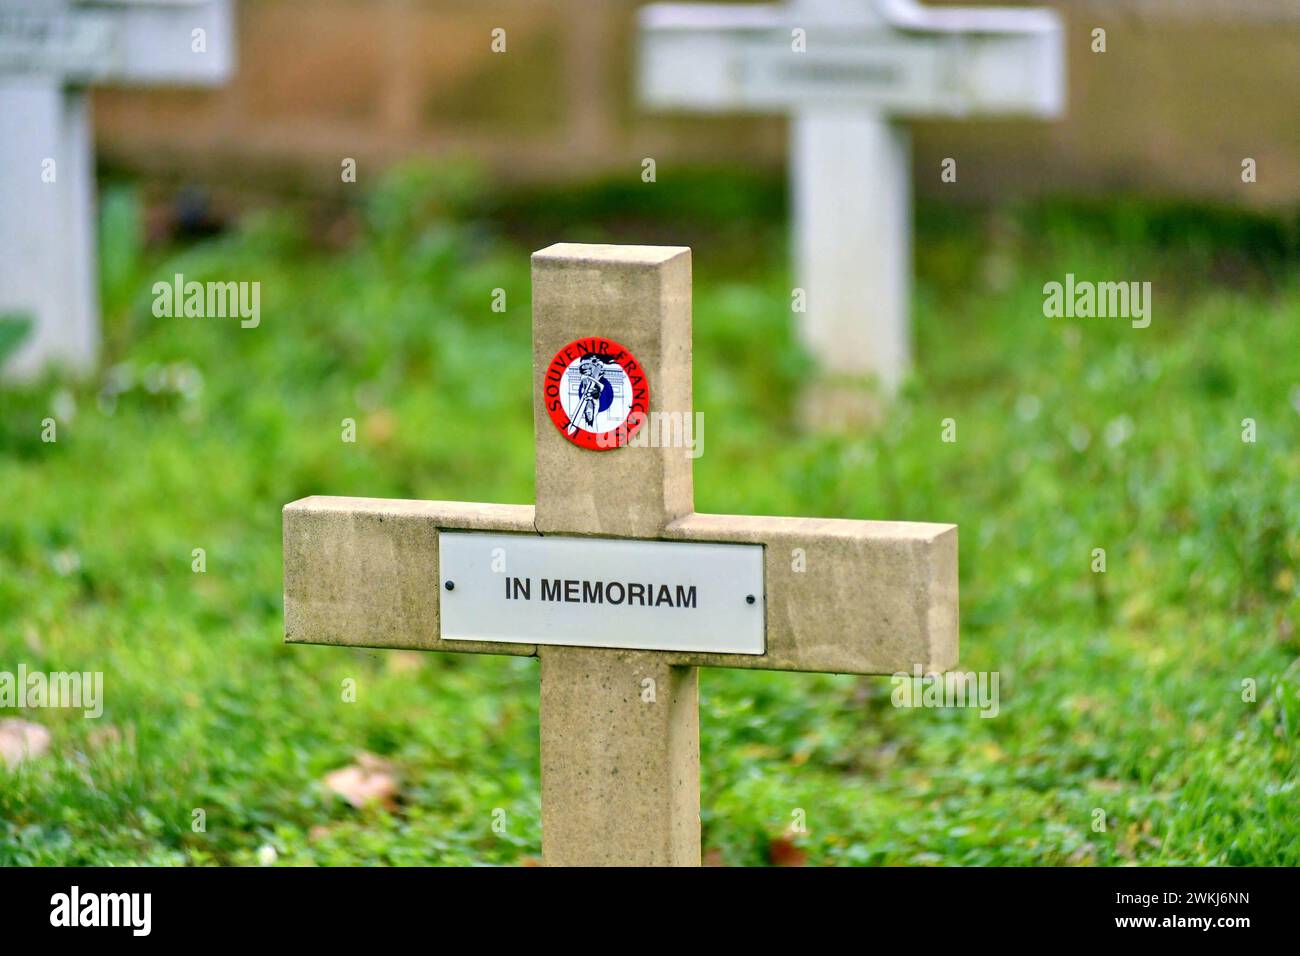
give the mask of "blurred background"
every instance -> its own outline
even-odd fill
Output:
[[[704,855],[711,865],[1300,864],[1300,636],[1300,5],[1282,0],[1090,0],[1052,5],[1066,20],[1067,110],[1062,120],[914,122],[916,367],[876,428],[826,435],[802,427],[795,398],[811,367],[792,326],[785,120],[653,114],[637,105],[633,77],[636,6],[630,0],[238,0],[233,76],[210,89],[96,84],[92,87],[99,356],[81,375],[52,371],[0,389],[0,670],[103,672],[104,714],[0,704],[0,862],[7,864],[528,864],[540,856],[535,660],[282,645],[280,507],[310,494],[518,502],[533,501],[529,252],[559,240],[692,244],[696,407],[709,422],[695,474],[698,511],[957,522],[961,529],[962,669],[1000,674],[1001,711],[894,708],[889,679],[706,670],[701,679]],[[1153,322],[1044,318],[1043,285],[1066,276],[1153,283]],[[180,273],[188,279],[261,283],[261,322],[157,316],[152,287]],[[940,183],[940,160],[960,156],[959,182]],[[491,53],[491,30],[507,29],[507,53]],[[657,182],[642,182],[642,158],[657,159]],[[1090,51],[1094,28],[1107,30],[1107,52]]]
[[[111,168],[170,179],[191,177],[229,188],[342,195],[337,157],[350,155],[371,172],[412,155],[460,154],[474,157],[503,184],[574,183],[606,176],[624,180],[644,156],[654,156],[663,168],[705,165],[778,173],[787,158],[784,119],[653,114],[637,105],[634,80],[636,0],[371,0],[246,0],[237,6],[238,74],[219,91],[103,90],[95,94],[96,137],[102,162]],[[962,156],[960,201],[981,201],[1065,191],[1075,195],[1112,195],[1120,191],[1265,206],[1293,206],[1300,196],[1300,126],[1294,117],[1300,6],[1285,0],[1080,0],[1051,6],[1064,17],[1068,38],[1068,113],[1060,122],[927,121],[915,124],[915,180],[922,195],[938,196],[940,158]],[[1242,156],[1251,156],[1268,172],[1247,190],[1237,174]],[[495,55],[483,38],[508,26],[508,53]],[[1107,30],[1107,53],[1090,52],[1091,30]]]

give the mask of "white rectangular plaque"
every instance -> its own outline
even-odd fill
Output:
[[[761,655],[765,648],[765,611],[762,546],[442,531],[439,535],[439,580],[430,584],[440,589],[440,638],[452,640]]]

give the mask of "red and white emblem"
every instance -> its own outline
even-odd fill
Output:
[[[543,401],[552,420],[563,435],[576,445],[593,450],[607,450],[623,446],[645,420],[649,409],[649,392],[646,371],[634,355],[619,343],[600,337],[587,337],[570,342],[557,352],[546,370],[543,386]]]

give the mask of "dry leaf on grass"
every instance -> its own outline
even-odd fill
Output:
[[[357,754],[357,763],[331,772],[323,779],[326,788],[344,799],[353,806],[359,808],[375,803],[389,810],[394,807],[398,788],[395,771],[391,763],[367,752]]]
[[[792,867],[803,866],[807,857],[806,851],[797,845],[790,833],[786,832],[770,841],[768,849],[770,862],[775,866],[785,866]]]
[[[0,720],[0,757],[9,768],[15,768],[22,762],[43,756],[49,749],[51,741],[50,732],[41,725],[19,719]]]
[[[423,667],[426,661],[425,652],[397,650],[385,655],[384,659],[387,670],[392,673],[405,673],[418,671]]]

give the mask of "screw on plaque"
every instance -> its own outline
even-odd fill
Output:
[[[753,605],[756,601],[755,595],[749,594],[751,595],[747,595],[746,600],[747,604]]]
[[[445,583],[446,590],[450,591],[454,590],[455,586],[454,581],[448,579]]]

